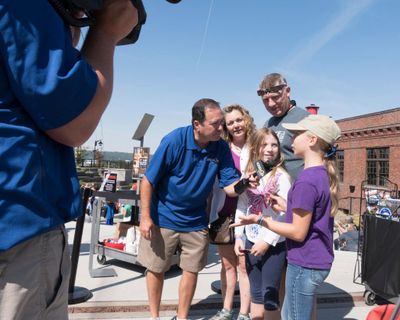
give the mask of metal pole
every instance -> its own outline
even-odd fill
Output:
[[[93,152],[92,167],[96,165],[95,164],[96,160],[95,162],[96,156],[96,143],[95,141]]]
[[[85,218],[85,213],[88,201],[92,191],[90,188],[84,188],[83,191],[82,214],[77,220],[76,225],[74,237],[73,246],[71,257],[71,272],[69,286],[69,304],[81,303],[86,301],[92,297],[92,293],[88,289],[80,287],[74,287],[75,284],[77,268],[79,258],[80,248],[82,237],[83,229]]]

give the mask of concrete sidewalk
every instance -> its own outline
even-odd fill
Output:
[[[94,261],[94,268],[113,268],[118,276],[112,277],[91,278],[89,272],[89,254],[91,223],[85,221],[75,286],[86,288],[92,292],[93,297],[86,302],[69,306],[70,319],[149,319],[146,286],[143,267],[112,259],[107,259],[106,265],[99,265],[96,260],[96,255]],[[318,297],[318,319],[332,320],[337,319],[364,319],[371,308],[365,305],[363,298],[364,286],[353,283],[353,276],[357,253],[351,252],[336,251],[332,270],[326,281],[320,289]],[[209,253],[208,265],[200,272],[197,287],[192,305],[190,317],[194,319],[206,319],[214,314],[221,306],[221,296],[211,289],[211,283],[218,280],[221,267],[219,257],[216,251],[216,247],[211,245]],[[166,278],[162,298],[162,317],[169,320],[175,313],[178,297],[178,288],[180,277],[180,269],[176,267],[166,273]],[[116,227],[101,224],[100,231],[100,239],[112,237]],[[75,229],[75,221],[66,225],[69,236],[69,242],[72,243]]]

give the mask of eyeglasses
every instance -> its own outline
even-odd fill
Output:
[[[286,84],[282,84],[280,85],[279,85],[272,87],[268,89],[261,89],[257,90],[257,95],[260,96],[264,96],[265,94],[272,93],[279,93],[285,86],[286,88]]]

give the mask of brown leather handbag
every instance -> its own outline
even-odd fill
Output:
[[[233,244],[235,241],[234,232],[234,228],[229,228],[229,225],[234,222],[234,218],[231,216],[227,216],[223,217],[220,217],[216,220],[210,224],[209,231],[209,239],[211,244],[223,245],[224,244]]]

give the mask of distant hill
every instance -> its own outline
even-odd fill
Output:
[[[104,151],[102,152],[104,157],[103,160],[106,161],[132,161],[132,157],[133,157],[132,153],[120,152]],[[84,157],[85,160],[89,160],[93,159],[93,151],[87,151]]]

